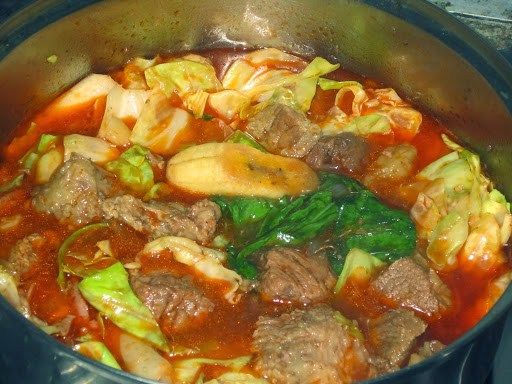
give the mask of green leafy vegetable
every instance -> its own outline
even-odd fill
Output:
[[[60,288],[63,289],[65,288],[65,272],[70,272],[71,271],[66,269],[65,261],[65,257],[69,249],[74,242],[80,237],[86,233],[99,229],[108,227],[108,223],[94,223],[85,226],[81,228],[74,232],[65,239],[59,248],[57,258],[58,256],[58,268],[59,270],[57,280]]]
[[[167,184],[163,182],[159,182],[159,183],[154,184],[150,189],[144,196],[143,200],[147,201],[157,199],[161,199],[161,198],[169,196],[171,193],[171,189],[168,184]]]
[[[292,200],[284,198],[269,210],[260,224],[254,240],[241,247],[236,256],[233,248],[228,249],[230,265],[247,278],[254,278],[255,269],[247,260],[248,256],[263,248],[278,245],[299,245],[315,237],[327,228],[335,221],[338,214],[336,205],[332,201],[332,193],[328,191],[319,191],[314,193],[301,196]],[[247,205],[243,213],[245,218],[251,217],[251,213],[261,217],[263,210],[269,209],[259,202],[252,204]],[[249,208],[259,208],[257,212]]]
[[[357,135],[365,136],[371,134],[386,134],[391,132],[391,128],[389,120],[386,116],[376,113],[372,113],[372,114],[361,116],[356,117],[343,127],[342,132],[351,132]]]
[[[443,134],[442,139],[452,152],[436,160],[424,168],[417,176],[423,182],[430,181],[419,195],[417,200],[410,212],[418,226],[421,238],[428,240],[427,255],[437,269],[456,266],[458,259],[469,260],[480,268],[488,268],[492,259],[499,262],[498,249],[508,241],[511,233],[512,216],[510,212],[510,205],[500,191],[496,190],[482,172],[479,156],[453,142]],[[463,257],[457,257],[460,250]]]
[[[216,196],[211,199],[220,206],[223,215],[231,218],[236,228],[239,229],[248,224],[256,223],[260,221],[278,204],[278,200],[273,200],[261,198],[239,197]]]
[[[231,143],[235,143],[247,145],[263,152],[267,152],[266,149],[253,138],[248,134],[239,130],[236,130],[235,132],[228,137],[225,141]]]
[[[318,80],[318,84],[322,90],[336,90],[345,87],[355,86],[363,88],[361,84],[355,81],[339,81],[323,78],[319,78]]]
[[[215,70],[213,66],[206,62],[201,62],[185,59],[176,59],[166,63],[156,65],[145,70],[145,75],[148,86],[151,88],[159,87],[168,97],[175,91],[181,94],[194,92],[199,90],[208,91],[213,91],[220,90],[222,87],[216,76]]]
[[[327,253],[335,273],[340,274],[347,255],[351,249],[358,248],[383,261],[392,261],[408,255],[413,251],[416,241],[415,227],[407,213],[390,208],[379,201],[377,197],[354,180],[343,176],[327,173],[320,173],[321,184],[318,191],[294,199],[286,198],[271,200],[252,198],[214,197],[224,215],[232,219],[237,232],[235,236],[236,242],[226,247],[229,265],[246,278],[256,278],[257,271],[248,256],[263,248],[278,245],[300,245],[316,236],[333,226],[332,250]]]
[[[153,187],[154,181],[154,176],[150,161],[148,159],[150,152],[149,150],[139,145],[134,145],[121,154],[119,158],[110,162],[105,165],[105,168],[109,171],[117,174],[122,183],[128,186],[137,192],[144,193],[148,191]]]
[[[27,172],[31,171],[33,167],[41,155],[55,147],[58,137],[50,134],[42,134],[37,144],[28,152],[21,158],[19,162],[22,170]]]
[[[74,349],[80,353],[113,368],[120,369],[121,368],[110,351],[108,349],[102,342],[98,341],[87,341],[82,343],[75,345]]]
[[[376,196],[355,181],[339,175],[323,173],[320,177],[321,181],[321,189],[327,189],[333,192],[334,199],[339,208],[339,213],[335,224],[333,236],[334,250],[328,253],[331,265],[337,274],[341,272],[346,256],[351,249],[358,248],[386,262],[390,262],[409,255],[414,250],[416,243],[416,232],[414,224],[406,212],[393,209],[388,207],[378,200]]]
[[[108,318],[120,328],[133,335],[148,342],[164,352],[168,352],[169,348],[166,340],[150,311],[138,298],[131,289],[128,279],[128,275],[121,263],[117,262],[111,266],[95,273],[83,279],[78,285],[79,290],[84,298],[101,313]]]
[[[335,287],[335,292],[338,293],[344,286],[347,280],[351,277],[357,277],[361,279],[368,279],[374,274],[376,270],[386,265],[384,262],[366,252],[353,247],[347,255],[343,268],[340,274]]]
[[[242,356],[237,358],[227,359],[194,358],[182,360],[175,362],[173,366],[177,377],[178,381],[184,383],[190,383],[197,375],[202,365],[217,365],[226,367],[233,371],[238,371],[250,362],[252,356]]]

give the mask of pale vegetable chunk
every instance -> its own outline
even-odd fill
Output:
[[[154,348],[138,339],[128,334],[122,334],[119,339],[120,352],[127,370],[131,373],[138,375],[142,377],[166,383],[172,383],[173,370],[171,364],[157,352]]]
[[[65,161],[69,160],[72,153],[75,153],[91,160],[96,163],[102,164],[115,159],[119,156],[119,152],[116,147],[99,138],[77,134],[72,134],[64,137],[63,141],[64,149],[64,157]]]
[[[35,182],[38,184],[43,184],[49,181],[50,178],[56,169],[60,166],[63,161],[63,156],[61,152],[57,149],[53,149],[48,152],[42,155],[38,161],[35,168]]]
[[[316,189],[318,185],[318,178],[312,169],[306,164],[299,160],[265,153],[242,144],[224,143],[208,143],[187,148],[170,159],[167,168],[167,178],[169,182],[181,188],[192,192],[209,195],[220,195],[259,196],[273,198],[277,198],[287,195],[298,195]]]
[[[149,149],[155,153],[164,155],[172,153],[174,140],[178,134],[188,126],[191,121],[191,115],[182,109],[172,107],[169,102],[166,96],[161,93],[155,93],[148,99],[141,112],[141,114],[134,127],[130,137],[130,141],[135,144],[139,144]]]
[[[107,140],[116,145],[128,145],[131,131],[123,120],[128,119],[137,119],[140,115],[143,107],[151,92],[144,90],[139,90],[125,89],[117,85],[111,90],[107,96],[105,111],[99,131],[97,136]]]
[[[109,75],[91,74],[82,80],[61,96],[52,106],[58,108],[66,108],[83,104],[99,97],[107,95],[114,86],[118,85]]]

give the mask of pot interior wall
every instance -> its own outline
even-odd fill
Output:
[[[247,48],[253,47],[274,46],[309,56],[318,55],[341,62],[345,68],[378,79],[400,91],[416,104],[432,112],[449,126],[453,132],[482,155],[491,175],[495,177],[508,196],[512,196],[512,161],[512,116],[497,93],[482,76],[459,55],[423,30],[363,2],[351,0],[264,0],[256,2],[248,0],[220,0],[207,2],[147,0],[112,0],[93,4],[54,23],[32,36],[12,51],[0,64],[0,115],[0,128],[4,139],[16,124],[68,86],[92,71],[104,71],[122,64],[135,55],[151,55],[155,53],[232,46]],[[511,91],[509,87],[500,97],[512,100]],[[55,64],[48,63],[47,58],[52,55],[59,57]],[[44,3],[65,3],[53,0],[39,2],[39,11]]]

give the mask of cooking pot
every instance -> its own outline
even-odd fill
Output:
[[[227,0],[205,1],[175,0],[135,0],[83,1],[48,0],[35,2],[0,26],[0,139],[6,141],[16,124],[45,104],[60,92],[91,72],[104,72],[121,65],[133,56],[221,47],[247,48],[273,46],[307,56],[319,55],[342,64],[344,68],[381,80],[445,123],[460,140],[480,154],[490,174],[510,200],[512,189],[512,67],[478,36],[451,16],[424,1],[414,0],[324,0]],[[152,382],[107,367],[82,356],[43,333],[0,298],[0,368],[2,383],[119,383]],[[512,291],[510,287],[485,318],[476,326],[437,355],[421,363],[375,379],[371,383],[482,383],[489,372],[501,335],[507,311],[512,303]],[[56,55],[57,61],[46,59]]]

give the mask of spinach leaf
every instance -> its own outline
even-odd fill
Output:
[[[239,229],[246,225],[255,223],[260,221],[278,204],[278,200],[272,200],[261,198],[239,197],[235,197],[215,196],[212,200],[220,206],[223,215],[231,218],[235,227]]]
[[[322,184],[321,189],[330,189],[339,208],[338,215],[334,228],[333,241],[334,248],[328,255],[333,269],[337,274],[341,272],[346,256],[351,249],[358,248],[372,255],[385,262],[391,262],[411,254],[416,244],[416,232],[414,224],[407,213],[402,211],[391,208],[382,203],[374,194],[367,190],[355,181],[338,175],[325,174],[321,176]]]
[[[262,248],[279,245],[297,245],[302,244],[318,235],[333,223],[338,215],[336,206],[333,201],[331,192],[321,190],[314,193],[300,196],[294,199],[282,199],[268,211],[261,223],[254,239],[240,248],[237,253],[232,247],[230,251],[230,266],[246,278],[255,278],[257,273],[254,265],[246,258]]]
[[[413,223],[407,213],[388,207],[373,194],[355,180],[343,176],[330,173],[320,173],[321,184],[317,191],[293,199],[287,198],[276,200],[242,197],[217,197],[213,200],[220,206],[224,215],[232,219],[235,227],[235,242],[227,247],[229,265],[245,278],[257,278],[257,269],[248,256],[264,248],[279,245],[289,246],[303,244],[330,228],[334,229],[330,241],[332,246],[328,254],[331,266],[338,275],[341,271],[347,255],[351,249],[357,248],[366,252],[384,262],[390,262],[412,254],[416,241],[416,231]]]

